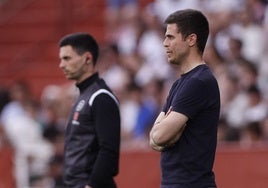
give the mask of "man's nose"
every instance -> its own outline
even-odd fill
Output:
[[[65,67],[65,64],[63,60],[60,60],[59,67],[60,69],[61,67],[61,69]]]

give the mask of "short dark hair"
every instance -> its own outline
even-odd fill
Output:
[[[86,52],[90,52],[92,54],[93,58],[93,64],[95,65],[97,61],[99,54],[99,47],[96,41],[90,34],[86,33],[81,33],[81,32],[79,33],[75,33],[69,34],[65,36],[61,39],[59,43],[59,47],[68,46],[66,45],[71,45],[76,52],[80,55]]]
[[[200,11],[191,9],[186,9],[184,10],[179,10],[171,14],[166,18],[165,23],[166,24],[176,24],[178,29],[178,32],[181,33],[184,38],[185,38],[191,34],[193,34],[193,33],[197,35],[197,46],[201,54],[203,54],[205,48],[209,33],[209,24],[207,19]]]

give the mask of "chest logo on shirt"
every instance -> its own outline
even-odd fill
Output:
[[[78,112],[82,110],[85,104],[85,100],[81,100],[77,105],[76,108],[77,113]]]
[[[76,125],[80,125],[80,122],[78,121],[79,117],[79,113],[83,108],[85,104],[85,100],[81,100],[77,105],[75,109],[74,116],[73,114],[72,124]]]

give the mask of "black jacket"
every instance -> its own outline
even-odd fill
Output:
[[[103,80],[98,77],[98,74],[94,74],[89,78],[76,86],[80,89],[80,95],[72,109],[67,126],[65,138],[64,163],[63,173],[65,186],[72,188],[84,188],[86,184],[96,188],[112,188],[116,187],[113,177],[118,174],[120,142],[120,115],[118,103],[116,98]]]

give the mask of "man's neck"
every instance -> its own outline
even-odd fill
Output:
[[[192,58],[188,57],[190,58],[188,58],[183,62],[181,67],[180,68],[182,74],[184,74],[190,71],[196,67],[202,64],[206,64],[205,63],[202,58],[201,56],[196,56]]]

